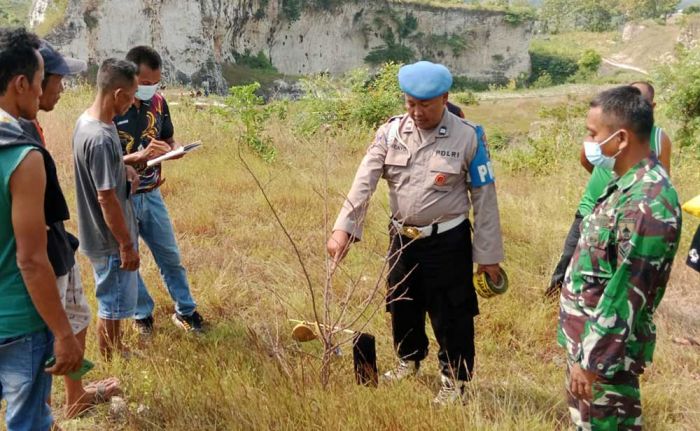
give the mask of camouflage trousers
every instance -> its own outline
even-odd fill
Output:
[[[619,373],[611,380],[600,380],[593,385],[593,397],[592,401],[576,399],[569,389],[569,364],[567,368],[566,379],[567,401],[572,420],[577,431],[638,430],[642,430],[642,415],[639,380],[639,376],[626,372]]]

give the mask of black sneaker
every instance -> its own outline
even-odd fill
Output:
[[[203,319],[201,315],[196,311],[188,316],[181,315],[177,312],[172,315],[172,320],[175,325],[180,328],[188,332],[200,333],[203,332]]]
[[[152,335],[154,326],[154,319],[151,315],[147,317],[142,319],[134,319],[134,324],[139,334],[143,336],[148,336]]]

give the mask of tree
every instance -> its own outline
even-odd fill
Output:
[[[676,11],[680,3],[680,0],[620,0],[620,4],[619,9],[625,16],[628,19],[659,18],[664,18]]]

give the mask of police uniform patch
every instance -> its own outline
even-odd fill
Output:
[[[447,128],[445,126],[441,126],[438,132],[438,136],[441,137],[445,137],[447,134]]]
[[[441,174],[437,174],[434,180],[434,184],[438,186],[440,186],[444,185],[446,181],[446,177],[445,174],[439,173]]]

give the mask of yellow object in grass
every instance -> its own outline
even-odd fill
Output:
[[[687,212],[687,213],[700,218],[700,194],[682,205],[683,211]]]

